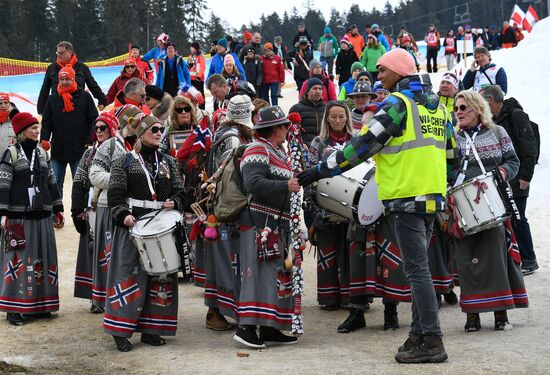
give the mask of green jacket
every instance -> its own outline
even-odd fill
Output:
[[[321,57],[335,57],[338,53],[340,49],[338,41],[332,33],[328,38],[324,34],[319,40],[319,50],[321,53]]]
[[[363,65],[368,72],[376,72],[377,70],[376,65],[381,56],[385,54],[386,50],[384,46],[380,45],[377,49],[375,48],[370,48],[366,46],[361,57],[361,61]]]

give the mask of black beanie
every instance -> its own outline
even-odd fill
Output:
[[[313,77],[311,78],[309,78],[307,82],[307,88],[306,92],[308,92],[313,86],[318,85],[322,87],[323,87],[323,83],[319,78]]]
[[[159,101],[162,101],[164,94],[163,90],[158,87],[159,86],[151,85],[147,85],[145,88],[146,96],[148,96]]]

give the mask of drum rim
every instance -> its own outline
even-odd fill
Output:
[[[168,233],[172,233],[176,227],[178,222],[185,226],[184,219],[184,215],[180,211],[174,210],[164,210],[163,208],[163,212],[179,215],[179,219],[175,221],[174,225],[160,232],[153,234],[142,235],[135,232],[137,228],[137,224],[130,228],[130,233],[134,236],[141,238],[152,238],[162,236]],[[146,220],[148,217],[156,215],[154,211],[144,215],[140,217],[140,220]],[[159,215],[163,213],[161,212]]]
[[[481,174],[470,179],[457,186],[453,187],[448,190],[447,189],[447,194],[450,195],[462,188],[462,187],[467,185],[471,185],[476,181],[482,180],[488,177],[492,177],[494,181],[494,176],[492,171],[490,171],[483,174]]]

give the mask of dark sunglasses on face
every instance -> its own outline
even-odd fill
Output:
[[[181,114],[183,112],[190,113],[191,111],[191,107],[186,106],[188,107],[183,107],[175,108],[175,112],[179,114]]]
[[[95,126],[95,132],[99,132],[97,131],[103,132],[107,130],[108,128],[108,126],[106,125],[101,125],[99,126]]]
[[[130,69],[134,69],[137,67],[134,65],[127,65],[126,68]]]
[[[469,107],[468,107],[465,105],[461,105],[459,106],[454,106],[454,112],[458,112],[458,110],[462,111],[462,112],[466,111]]]
[[[165,128],[166,127],[160,126],[153,126],[149,129],[151,129],[151,133],[154,134],[155,134],[160,131],[162,133],[164,132]]]

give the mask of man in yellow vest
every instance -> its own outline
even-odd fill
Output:
[[[448,147],[447,134],[452,125],[448,122],[445,109],[439,102],[439,98],[431,90],[431,84],[427,76],[413,75],[416,69],[413,57],[402,49],[394,49],[381,57],[378,63],[378,77],[384,88],[392,92],[369,123],[363,129],[360,135],[342,150],[334,153],[324,162],[303,172],[299,177],[300,185],[308,185],[320,179],[338,175],[374,156],[376,163],[376,178],[379,198],[384,203],[386,217],[392,229],[392,241],[397,243],[401,251],[405,272],[410,283],[413,297],[411,330],[409,337],[399,349],[395,357],[398,362],[407,363],[441,362],[447,359],[440,330],[436,297],[429,269],[427,249],[433,229],[435,213],[444,209],[447,176],[446,155]]]

